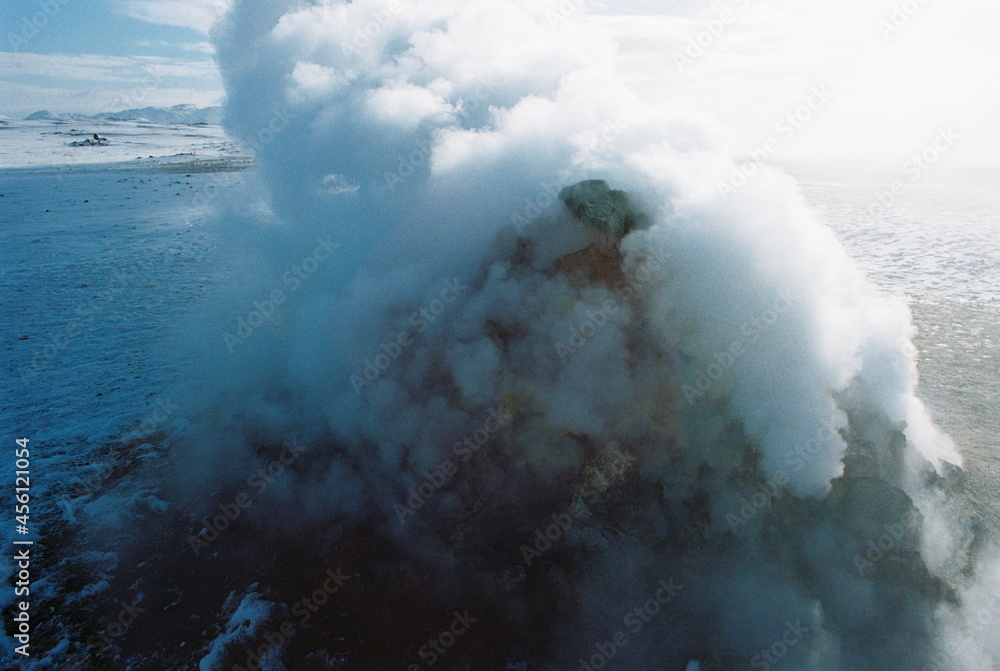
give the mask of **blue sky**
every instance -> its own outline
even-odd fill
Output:
[[[225,8],[226,0],[0,0],[0,114],[16,118],[44,108],[54,112],[82,112],[117,111],[128,107],[161,106],[188,103],[204,106],[221,103],[223,93],[207,32],[212,22]]]
[[[871,160],[901,166],[945,128],[953,127],[963,138],[946,162],[1000,168],[1000,86],[1000,46],[995,33],[1000,21],[1000,4],[992,0],[731,0],[583,0],[599,9],[595,20],[608,22],[620,40],[622,73],[641,97],[689,109],[694,116],[716,120],[738,151],[750,152],[769,140],[784,117],[801,106],[816,86],[826,86],[833,94],[804,129],[782,145],[781,158],[845,161]],[[37,110],[89,113],[184,103],[207,106],[221,103],[224,95],[207,33],[232,0],[0,0],[0,114],[17,119]],[[536,5],[558,7],[563,0],[529,0]]]

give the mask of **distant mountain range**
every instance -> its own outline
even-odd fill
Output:
[[[62,114],[54,114],[46,110],[36,112],[27,116],[24,120],[63,120],[68,121],[113,120],[144,121],[161,124],[186,124],[205,123],[216,124],[221,122],[222,116],[222,108],[217,106],[204,108],[200,108],[189,104],[181,104],[169,108],[155,107],[146,107],[139,109],[131,109],[118,112],[106,112],[93,115],[87,115],[70,113]]]

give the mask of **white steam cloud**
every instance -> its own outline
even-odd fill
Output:
[[[187,495],[208,496],[221,481],[238,480],[267,445],[295,436],[304,450],[295,472],[267,490],[273,506],[253,508],[254,523],[276,538],[319,525],[333,548],[344,529],[363,528],[436,571],[447,565],[463,576],[450,588],[420,588],[443,601],[475,596],[509,637],[498,655],[532,669],[587,665],[632,607],[646,603],[662,578],[681,582],[679,595],[615,654],[619,668],[771,668],[779,646],[785,669],[915,668],[935,654],[961,669],[981,669],[994,652],[964,621],[963,603],[983,601],[967,532],[955,524],[947,484],[960,475],[957,448],[934,427],[915,393],[918,373],[907,306],[872,289],[833,235],[805,205],[790,179],[768,169],[727,196],[716,188],[734,169],[711,128],[685,115],[646,106],[615,77],[616,46],[580,2],[355,0],[351,2],[239,0],[215,33],[228,94],[227,126],[257,151],[268,212],[232,210],[223,221],[239,250],[241,290],[208,326],[217,384],[204,391],[204,419],[177,448],[184,457]],[[576,219],[558,197],[563,187],[597,179],[627,193],[644,222],[598,265],[617,280],[587,280],[564,269],[567,257],[591,244],[607,251],[609,243]],[[539,548],[534,531],[568,519],[553,550]],[[561,587],[532,588],[540,564]],[[498,593],[481,585],[512,584]]]

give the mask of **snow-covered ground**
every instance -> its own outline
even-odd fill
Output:
[[[33,495],[41,508],[32,519],[35,539],[40,525],[70,523],[81,507],[93,503],[110,515],[109,503],[98,501],[117,462],[109,447],[133,435],[137,440],[175,426],[185,417],[185,398],[176,396],[178,372],[161,352],[172,331],[220,285],[228,281],[225,249],[206,218],[223,196],[252,180],[251,162],[215,127],[158,126],[129,122],[12,122],[0,126],[0,337],[4,365],[0,388],[0,444],[12,447],[15,437],[29,437],[33,450]],[[918,187],[882,217],[880,227],[855,224],[878,193],[878,187],[812,183],[802,190],[881,287],[909,295],[913,300],[928,368],[924,370],[928,401],[964,449],[971,446],[974,491],[983,503],[996,486],[995,435],[987,424],[999,398],[993,344],[997,336],[996,301],[1000,296],[1000,203],[993,188]],[[138,489],[131,500],[113,498],[128,505],[162,506],[154,490]],[[68,147],[67,143],[95,132],[111,139],[108,147]],[[54,597],[55,581],[43,574],[35,588],[38,598]],[[76,489],[72,507],[56,505],[68,488]],[[156,445],[135,450],[139,458],[155,459]],[[96,565],[115,558],[93,557],[81,560]],[[2,564],[5,577],[15,569],[8,557]],[[13,598],[10,590],[2,591],[0,607]],[[61,558],[49,557],[45,566],[55,567]],[[10,468],[4,467],[3,484],[11,480]]]
[[[987,184],[922,184],[907,191],[888,207],[881,205],[887,201],[887,185],[810,183],[802,186],[807,199],[835,231],[862,268],[880,287],[915,298],[1000,303],[1000,190]]]
[[[70,492],[81,502],[100,497],[119,462],[111,448],[126,441],[154,435],[181,419],[186,400],[170,393],[178,376],[160,350],[174,327],[225,270],[203,220],[226,193],[245,181],[250,160],[239,152],[218,127],[156,127],[133,123],[99,123],[80,130],[98,132],[112,140],[108,147],[67,148],[73,125],[48,122],[11,122],[0,127],[0,343],[4,371],[0,383],[0,442],[11,447],[17,438],[29,437],[31,450],[31,535],[18,537],[9,524],[0,535],[5,539],[52,538],[61,524],[76,517],[78,509],[65,503]],[[51,597],[53,564],[64,559],[39,545],[36,556],[33,598]],[[8,556],[0,564],[5,578],[17,568]],[[4,467],[0,482],[13,487],[13,469]],[[3,590],[0,605],[5,606],[14,598],[13,590]]]
[[[85,121],[8,121],[0,124],[0,169],[13,168],[104,164],[135,161],[135,168],[151,163],[215,159],[242,159],[241,151],[226,137],[221,127],[216,125],[165,125],[132,121],[89,120]],[[105,147],[72,147],[69,143],[92,137],[96,132],[110,141]]]
[[[3,299],[4,399],[5,429],[53,444],[44,454],[66,451],[79,455],[81,441],[99,444],[142,416],[172,376],[154,350],[177,317],[176,312],[191,304],[215,272],[208,260],[207,235],[197,222],[210,205],[203,194],[219,182],[228,186],[241,177],[235,172],[177,172],[193,165],[143,166],[110,164],[57,168],[12,169],[0,171],[0,201],[4,210],[1,259]]]

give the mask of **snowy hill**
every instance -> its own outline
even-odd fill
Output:
[[[34,120],[0,121],[0,171],[7,168],[127,162],[136,160],[169,162],[224,159],[245,163],[245,151],[236,147],[218,123],[204,125],[151,123],[140,121],[116,121],[105,119],[73,119],[43,116]],[[94,133],[108,141],[94,142]]]
[[[145,121],[161,124],[184,124],[207,123],[215,124],[221,122],[221,107],[213,107],[201,108],[188,104],[181,104],[169,108],[155,107],[146,107],[138,109],[130,109],[117,112],[105,112],[93,115],[87,115],[71,113],[54,114],[46,110],[38,111],[24,118],[29,121],[42,120],[60,120],[75,121],[98,120],[116,120]]]

